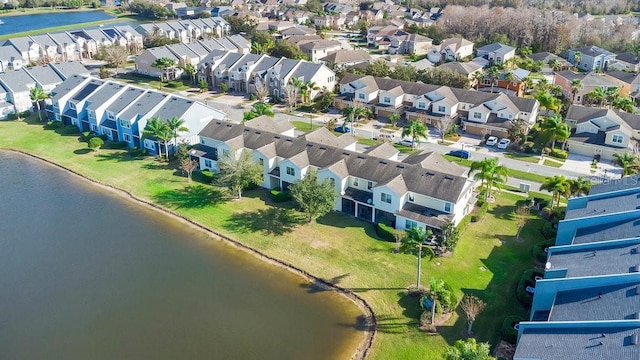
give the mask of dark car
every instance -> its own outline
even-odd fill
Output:
[[[350,128],[348,126],[342,125],[334,128],[334,131],[340,133],[350,133]]]
[[[454,150],[447,153],[447,155],[448,155],[464,159],[470,159],[471,155],[469,151],[463,150]]]

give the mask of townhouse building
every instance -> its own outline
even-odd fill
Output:
[[[440,45],[432,47],[427,54],[427,58],[430,62],[434,63],[460,60],[472,56],[474,48],[474,43],[463,38],[446,38],[448,39],[443,39]]]
[[[199,160],[201,169],[217,170],[217,162],[223,155],[247,150],[251,152],[255,161],[263,167],[263,180],[262,187],[287,189],[290,185],[303,178],[310,169],[315,169],[321,181],[328,180],[335,186],[337,196],[334,206],[335,210],[371,222],[389,222],[399,229],[415,227],[439,229],[448,221],[458,223],[470,210],[475,199],[473,193],[473,181],[464,176],[465,170],[430,151],[411,155],[401,162],[397,161],[397,151],[388,144],[381,144],[365,153],[354,152],[355,139],[347,134],[337,137],[323,127],[311,133],[298,137],[291,136],[292,128],[268,118],[259,118],[240,124],[212,120],[200,133],[200,144],[195,146],[190,155]]]
[[[592,186],[590,195],[569,199],[565,219],[559,222],[555,246],[549,247],[543,279],[536,279],[530,320],[519,323],[517,348],[514,356],[514,360],[545,359],[637,359],[640,355],[640,240],[638,233],[640,196],[639,177],[637,175]]]
[[[442,117],[451,117],[467,133],[483,136],[489,134],[500,137],[507,137],[508,131],[515,119],[522,119],[530,126],[534,125],[539,109],[538,100],[521,98],[500,93],[495,94],[428,84],[408,82],[362,75],[347,74],[340,80],[340,95],[334,101],[335,108],[343,108],[352,104],[354,100],[371,109],[376,116],[385,118],[392,114],[404,115],[408,120],[420,120],[430,124],[438,123]]]
[[[498,43],[494,43],[483,46],[477,49],[476,54],[477,57],[483,58],[489,61],[490,66],[495,65],[500,65],[515,57],[515,48],[504,44]]]
[[[616,58],[616,54],[596,46],[588,46],[570,50],[568,52],[567,60],[572,63],[576,67],[585,71],[602,70],[606,71],[611,64],[615,62]]]
[[[186,98],[157,91],[149,90],[84,76],[72,76],[64,81],[51,92],[52,105],[48,110],[52,119],[68,125],[75,125],[82,131],[92,131],[100,135],[105,135],[109,140],[126,143],[130,147],[144,148],[153,154],[175,151],[178,144],[182,143],[195,144],[199,143],[198,133],[212,120],[222,120],[226,116],[223,112]],[[157,139],[143,137],[149,119],[156,118],[167,120],[175,117],[184,120],[187,131],[179,131],[176,139],[171,139],[168,143],[168,149],[161,148],[160,143]]]
[[[8,45],[0,46],[0,72],[5,72],[11,70],[17,70],[21,68],[26,65],[23,60],[22,55],[15,47]]]
[[[612,88],[618,88],[620,95],[625,96],[631,92],[631,86],[624,81],[605,73],[590,72],[586,73],[579,73],[569,70],[564,70],[555,72],[554,85],[560,86],[565,97],[569,99],[573,99],[573,104],[585,104],[587,100],[586,95],[597,88],[601,88],[605,90]],[[580,86],[574,94],[572,91],[572,82],[575,80],[580,80]]]

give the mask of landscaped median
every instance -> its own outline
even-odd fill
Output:
[[[403,297],[403,290],[415,282],[416,258],[411,255],[393,253],[396,244],[377,239],[374,226],[342,214],[331,213],[312,224],[304,223],[290,205],[272,204],[267,190],[247,191],[241,201],[229,200],[224,191],[209,184],[195,182],[190,184],[176,172],[176,165],[157,162],[153,158],[132,156],[128,151],[103,149],[98,152],[86,152],[87,144],[78,140],[78,135],[63,135],[51,130],[43,130],[43,123],[25,122],[0,122],[0,148],[19,149],[42,157],[96,180],[127,191],[140,198],[154,203],[259,251],[354,292],[366,300],[372,307],[378,319],[378,330],[370,359],[441,359],[445,348],[464,336],[467,320],[455,313],[447,323],[439,328],[439,335],[428,335],[419,331],[417,324],[421,311],[418,304],[408,303]],[[466,294],[473,294],[487,303],[487,307],[474,324],[474,332],[479,341],[488,341],[494,346],[499,339],[503,319],[507,315],[526,317],[528,311],[516,301],[515,289],[522,272],[534,265],[531,255],[534,243],[543,241],[540,230],[544,221],[534,216],[527,224],[518,242],[514,238],[517,229],[514,220],[515,202],[522,199],[516,195],[502,194],[490,206],[488,212],[481,221],[467,226],[452,257],[423,261],[423,287],[433,278],[442,279],[453,288],[459,300]]]

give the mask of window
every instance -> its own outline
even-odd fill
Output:
[[[107,115],[108,119],[113,120],[115,119],[115,115],[113,113],[109,112],[107,112]]]
[[[418,104],[418,108],[423,109],[427,108],[426,107],[426,104],[423,102],[419,102]]]
[[[263,158],[259,158],[259,162],[260,166],[264,166],[264,160]]]
[[[482,113],[478,112],[474,112],[473,114],[473,118],[476,119],[482,119]]]
[[[373,183],[370,181],[368,181],[367,185],[367,189],[371,190],[373,186]]]
[[[119,122],[121,127],[128,129],[130,128],[130,126],[129,122],[128,122],[124,120],[120,120]]]
[[[218,150],[217,148],[213,148],[212,155],[213,160],[218,160]]]
[[[449,202],[445,202],[444,211],[448,213],[452,212],[451,211],[452,204]]]
[[[212,163],[211,160],[207,159],[205,159],[204,162],[205,167],[211,168],[212,167]]]
[[[413,202],[415,197],[414,198],[414,193],[409,193],[408,195],[409,201]]]
[[[381,193],[381,201],[384,202],[389,203],[389,205],[392,201],[392,195],[384,193]]]
[[[335,178],[331,177],[330,179],[329,177],[329,181],[332,186],[335,187],[336,183],[336,182]]]
[[[363,93],[359,93],[358,96],[359,99],[365,99],[365,95]]]
[[[71,102],[70,101],[69,106],[70,108],[75,110],[76,108],[76,104]]]
[[[417,228],[417,222],[407,219],[405,221],[405,229]]]
[[[513,115],[511,114],[509,114],[508,118],[511,119],[513,118]]]
[[[353,184],[356,188],[357,187],[359,186],[359,182],[358,178],[354,178],[353,180]]]
[[[90,127],[92,132],[96,132],[97,130],[97,126],[93,124],[92,123]]]
[[[442,113],[446,112],[446,107],[444,106],[438,106],[438,112]]]
[[[391,103],[391,98],[389,97],[384,97],[383,102],[386,103]]]
[[[125,142],[131,142],[131,136],[128,134],[123,134],[123,138]]]
[[[287,175],[294,176],[295,176],[295,169],[291,167],[286,167],[286,171]]]
[[[200,144],[204,144],[203,145],[205,144],[205,140],[204,139],[200,139]]]
[[[612,140],[615,143],[622,143],[623,141],[623,136],[621,135],[613,135]]]

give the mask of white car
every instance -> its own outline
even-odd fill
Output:
[[[497,146],[500,149],[506,149],[509,145],[511,140],[504,138],[502,139],[501,139]]]
[[[397,144],[409,147],[412,147],[413,145],[413,140],[409,138],[404,138],[397,142]]]
[[[487,138],[486,143],[485,141],[486,146],[494,146],[498,142],[498,138],[494,136],[489,136],[491,137]]]

